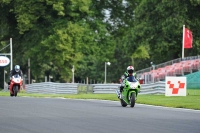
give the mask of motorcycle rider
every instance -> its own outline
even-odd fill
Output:
[[[134,67],[132,66],[128,66],[127,69],[127,71],[123,74],[126,80],[127,76],[128,78],[129,76],[128,81],[133,82],[134,78],[133,80],[134,76],[136,79],[136,73],[132,73],[134,72]],[[120,94],[118,94],[118,98],[122,99],[121,98],[121,94],[123,90],[124,86],[124,84],[122,80],[121,83],[122,81],[120,88],[119,86],[120,90]]]
[[[8,87],[9,90],[10,83],[13,75],[18,74],[19,74],[19,77],[20,75],[23,80],[22,76],[23,74],[21,70],[20,71],[20,66],[19,65],[15,65],[14,69],[10,71],[10,81],[8,83],[9,86]]]

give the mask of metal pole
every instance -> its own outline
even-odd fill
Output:
[[[4,91],[5,89],[5,69],[4,71]]]
[[[30,84],[30,57],[28,60],[28,84]]]
[[[154,76],[155,65],[153,65],[153,84],[154,82],[154,78],[155,74]]]
[[[45,76],[45,82],[47,82],[47,76]]]
[[[105,79],[104,83],[106,84],[106,72],[107,74],[106,69],[106,61],[105,63]]]
[[[11,60],[10,66],[10,70],[14,69],[13,68],[13,63],[12,50],[12,38],[10,38],[10,62]]]
[[[184,59],[184,44],[185,32],[185,25],[183,25],[183,33],[182,46],[182,59]]]
[[[73,71],[72,83],[74,83],[74,66],[73,64],[72,73]]]

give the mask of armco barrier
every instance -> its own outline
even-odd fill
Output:
[[[115,93],[115,90],[119,88],[120,84],[93,84],[93,92],[96,93]]]
[[[94,92],[93,89],[93,85],[81,84],[79,84],[78,87],[78,93],[93,93]]]
[[[38,93],[53,94],[77,94],[78,86],[78,84],[65,83],[61,83],[45,82],[41,82],[43,83],[39,83],[27,84],[26,87],[26,92],[29,93]]]
[[[103,94],[115,93],[115,89],[119,89],[120,84],[88,84],[90,85],[85,84],[81,84],[65,83],[59,83],[47,82],[44,82],[40,83],[26,84],[26,92],[29,93],[36,93],[55,94],[71,94],[84,93],[88,93]],[[141,85],[140,94],[164,94],[165,92],[165,82],[156,82],[158,83],[144,84]]]
[[[144,94],[164,94],[165,92],[165,82],[161,81],[158,82],[149,84],[142,84],[141,87],[140,91],[142,91],[139,93]]]
[[[158,83],[145,84],[141,84],[140,94],[164,94],[165,92],[165,82],[156,82]],[[93,84],[93,92],[96,93],[115,93],[115,90],[119,88],[120,84]]]

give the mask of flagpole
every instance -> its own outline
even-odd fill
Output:
[[[182,46],[182,59],[184,59],[184,44],[185,32],[185,25],[183,25],[183,33]]]

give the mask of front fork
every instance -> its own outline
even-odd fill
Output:
[[[135,96],[135,99],[137,99],[137,90],[133,91],[133,90],[129,92],[129,94],[128,98],[130,102],[132,94],[136,95]]]

